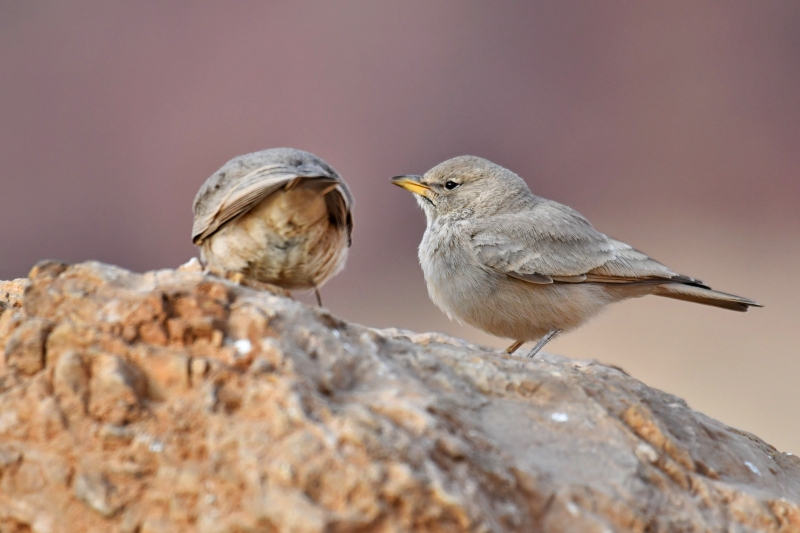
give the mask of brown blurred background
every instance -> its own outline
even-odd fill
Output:
[[[429,302],[415,254],[425,222],[410,196],[387,182],[394,174],[423,172],[440,161],[463,153],[484,156],[523,175],[535,193],[574,206],[602,230],[717,288],[756,299],[767,306],[743,315],[654,297],[617,305],[587,326],[550,344],[549,351],[618,365],[645,382],[683,397],[696,409],[758,435],[785,451],[800,453],[800,289],[797,275],[800,253],[800,3],[791,0],[760,2],[462,2],[364,2],[259,2],[168,4],[156,2],[4,2],[0,15],[0,279],[22,277],[38,259],[101,260],[141,271],[178,265],[196,253],[190,241],[191,201],[200,184],[231,156],[268,147],[293,146],[319,154],[344,174],[356,197],[354,242],[347,270],[323,288],[324,303],[340,316],[371,326],[439,330],[498,347],[508,344],[450,322]]]

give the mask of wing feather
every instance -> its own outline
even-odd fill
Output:
[[[709,288],[702,281],[676,273],[664,265],[643,253],[620,241],[613,239],[608,239],[615,251],[615,257],[601,266],[587,272],[587,282],[602,283],[633,283],[670,281],[705,288]]]
[[[326,205],[332,221],[336,226],[346,228],[348,239],[348,247],[352,242],[352,232],[353,224],[347,195],[340,185],[336,185],[331,192],[325,196],[326,201]]]
[[[673,282],[707,288],[700,280],[678,274],[645,254],[620,241],[610,238],[595,230],[587,220],[570,208],[554,202],[545,201],[525,213],[493,217],[491,224],[477,225],[472,238],[472,242],[476,256],[486,266],[515,278],[535,284],[566,283],[597,283],[620,284]]]
[[[266,197],[283,188],[290,188],[297,184],[301,179],[310,179],[337,184],[343,183],[338,177],[329,175],[323,168],[312,165],[296,168],[273,164],[259,167],[241,178],[220,200],[216,209],[210,211],[201,217],[196,217],[192,232],[193,241],[198,244],[211,235],[227,222],[239,218],[261,202]]]
[[[579,282],[587,272],[604,264],[614,258],[614,251],[607,237],[593,228],[586,219],[570,208],[554,202],[544,201],[527,212],[494,217],[490,223],[477,226],[471,239],[477,258],[488,267],[518,278],[536,283],[569,282]]]

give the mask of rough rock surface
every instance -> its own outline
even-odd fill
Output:
[[[47,262],[34,267],[29,279],[0,284],[0,532],[120,531],[145,533],[183,531],[218,532],[282,531],[301,532],[479,531],[582,532],[800,531],[800,459],[690,409],[681,399],[647,387],[615,367],[545,355],[533,360],[502,355],[441,335],[377,330],[351,324],[292,300],[206,276],[192,267],[137,274],[92,262],[70,266]]]

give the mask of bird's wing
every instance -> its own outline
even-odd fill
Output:
[[[331,217],[333,224],[346,229],[348,238],[348,246],[350,246],[352,241],[352,234],[353,222],[351,212],[351,198],[345,184],[343,182],[335,186],[331,192],[325,196],[326,206]]]
[[[313,179],[338,184],[342,183],[338,177],[331,175],[321,168],[314,165],[303,167],[290,167],[282,165],[266,165],[250,172],[237,181],[226,194],[222,196],[217,206],[201,216],[196,215],[192,231],[192,238],[195,243],[199,244],[226,223],[243,215],[272,193],[283,188],[292,188],[302,179]]]
[[[565,283],[654,283],[668,281],[703,286],[698,280],[677,274],[646,255],[619,241],[610,238],[595,230],[585,218],[567,206],[549,202],[537,206],[528,213],[494,217],[491,223],[478,226],[471,237],[475,252],[480,261],[488,267],[516,278],[536,284]]]
[[[670,281],[705,288],[709,288],[699,280],[677,273],[643,253],[620,241],[609,238],[610,244],[614,247],[615,257],[609,261],[587,273],[587,282],[611,283],[630,283],[646,281]]]
[[[543,202],[527,212],[496,216],[482,224],[477,224],[472,235],[472,243],[478,259],[486,266],[513,277],[534,283],[548,284],[554,281],[571,282],[582,282],[588,272],[603,265],[614,258],[614,251],[607,237],[594,229],[586,219],[570,208],[554,202]]]

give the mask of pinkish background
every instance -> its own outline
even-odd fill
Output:
[[[645,382],[686,398],[694,408],[762,437],[784,451],[800,452],[800,237],[800,2],[618,2],[363,2],[161,2],[4,2],[0,11],[0,279],[20,277],[39,259],[101,260],[140,271],[180,265],[196,252],[190,242],[191,202],[199,185],[231,156],[268,147],[293,146],[317,153],[341,171],[356,196],[354,241],[348,268],[322,290],[326,305],[343,318],[378,327],[440,330],[499,347],[507,343],[450,322],[429,302],[415,254],[425,223],[410,196],[387,182],[396,173],[421,173],[444,159],[461,154],[481,155],[521,173],[535,193],[575,206],[600,229],[655,256],[677,270],[767,305],[744,315],[653,297],[617,305],[586,327],[551,344],[549,351],[618,365]]]

